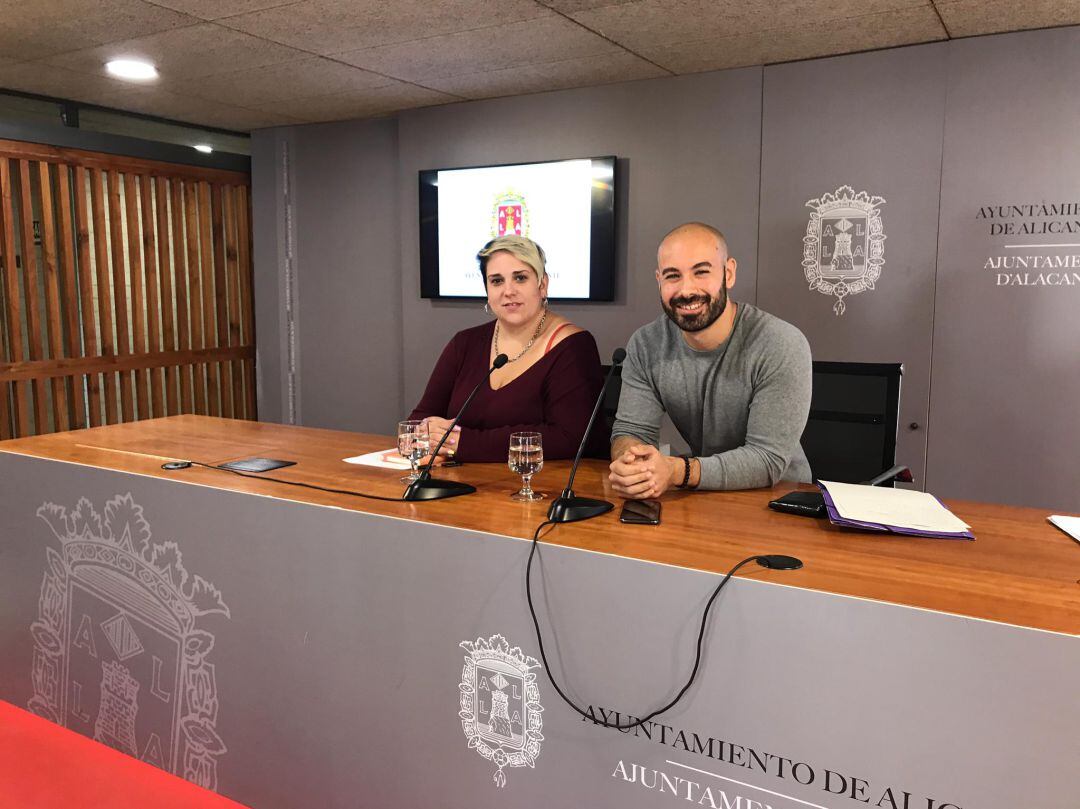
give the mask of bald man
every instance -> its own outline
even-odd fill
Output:
[[[681,225],[666,235],[659,246],[656,276],[664,315],[635,332],[628,343],[618,410],[612,434],[610,480],[614,489],[625,498],[657,498],[673,487],[696,489],[727,490],[770,486],[781,480],[811,482],[811,470],[799,441],[809,413],[812,378],[811,353],[806,339],[796,327],[751,305],[730,300],[727,291],[735,285],[737,265],[721,232],[712,226],[696,222]],[[686,458],[662,455],[658,448],[661,417],[666,412],[693,452]]]

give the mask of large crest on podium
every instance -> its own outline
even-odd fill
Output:
[[[524,655],[519,647],[512,648],[503,636],[495,635],[486,640],[464,641],[458,645],[466,650],[460,686],[460,718],[469,747],[497,766],[492,780],[499,787],[505,787],[506,777],[503,771],[506,767],[534,767],[543,737],[541,731],[543,726],[536,675],[533,670],[541,667],[537,659]]]
[[[838,317],[846,311],[845,297],[874,290],[884,264],[884,234],[879,206],[887,202],[884,198],[854,191],[851,186],[844,185],[833,192],[805,203],[812,211],[803,240],[803,269],[810,290],[835,297],[834,312]]]
[[[141,507],[128,494],[111,498],[100,515],[89,501],[81,498],[73,511],[49,502],[36,510],[60,542],[60,549],[46,548],[47,564],[40,591],[38,618],[31,626],[34,648],[31,677],[34,693],[27,706],[32,712],[211,790],[217,788],[217,760],[227,749],[216,731],[218,704],[214,667],[208,660],[215,637],[197,626],[202,617],[215,612],[229,618],[229,611],[218,590],[201,576],[189,576],[175,542],[154,543]]]

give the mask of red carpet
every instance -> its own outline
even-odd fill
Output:
[[[241,805],[0,700],[0,805],[5,809],[126,809],[243,809]]]

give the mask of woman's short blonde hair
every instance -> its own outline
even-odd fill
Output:
[[[532,268],[536,274],[538,283],[542,283],[546,275],[546,257],[544,251],[537,243],[526,237],[513,235],[499,237],[488,242],[479,252],[477,256],[482,277],[486,287],[486,267],[490,256],[499,251],[504,251],[509,253]]]

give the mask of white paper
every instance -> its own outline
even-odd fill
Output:
[[[1053,515],[1048,517],[1048,521],[1069,535],[1080,543],[1080,517],[1059,515]]]
[[[380,468],[398,470],[407,470],[411,468],[409,461],[400,455],[397,449],[393,449],[378,451],[343,459],[346,463],[369,466]]]
[[[903,489],[820,481],[826,488],[839,515],[844,518],[888,526],[943,533],[963,533],[969,529],[968,525],[958,518],[929,493]]]

